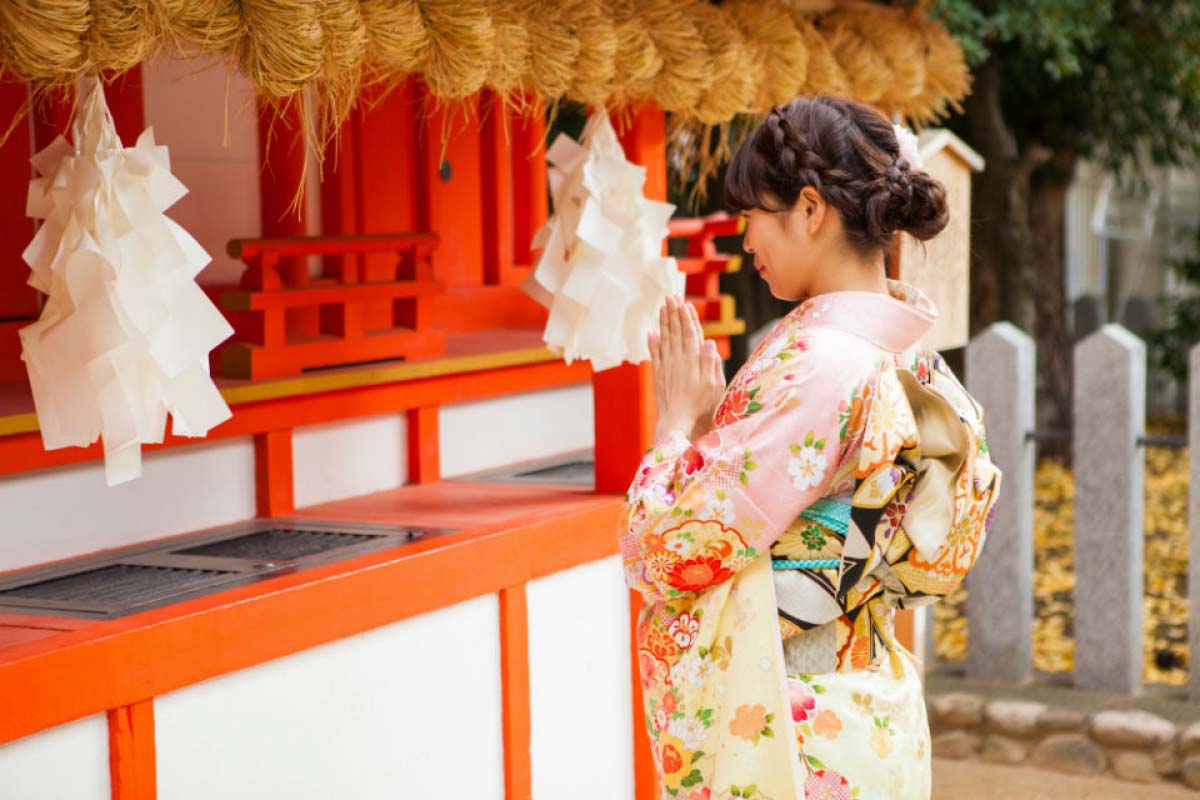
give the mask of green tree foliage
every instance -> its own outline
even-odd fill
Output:
[[[1173,0],[935,0],[933,10],[960,42],[974,66],[996,57],[1003,64],[1002,103],[1005,121],[1019,142],[1070,150],[1075,156],[1099,159],[1115,171],[1132,178],[1142,174],[1149,163],[1183,163],[1200,154],[1200,2]]]

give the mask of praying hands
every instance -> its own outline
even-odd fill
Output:
[[[713,416],[726,389],[720,356],[713,341],[704,339],[700,322],[693,305],[673,296],[669,296],[660,311],[659,334],[649,333],[648,342],[654,374],[655,395],[658,417],[655,439],[672,430],[678,430],[694,440],[708,432],[712,425]]]

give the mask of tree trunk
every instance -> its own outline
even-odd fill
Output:
[[[1000,96],[1003,68],[998,56],[993,55],[976,70],[973,91],[965,103],[965,121],[970,143],[986,160],[985,170],[972,176],[973,227],[972,238],[970,331],[973,335],[998,320],[1008,320],[1031,336],[1034,332],[1036,316],[1034,298],[1037,282],[1036,264],[1028,203],[1032,174],[1050,155],[1046,149],[1036,146],[1020,150],[1016,139],[1004,120]]]
[[[1038,274],[1035,335],[1037,347],[1037,423],[1039,428],[1072,430],[1072,399],[1073,341],[1066,292],[1064,233],[1067,192],[1074,173],[1075,154],[1068,150],[1055,151],[1053,159],[1034,175],[1029,207]],[[1039,454],[1059,456],[1070,464],[1070,441],[1049,440],[1039,444]]]

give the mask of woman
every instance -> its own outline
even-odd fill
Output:
[[[912,655],[893,639],[894,608],[919,606],[951,591],[974,562],[987,530],[1001,475],[988,458],[981,411],[936,353],[919,347],[938,312],[920,289],[885,277],[885,254],[897,229],[926,241],[944,228],[948,218],[944,187],[920,169],[913,137],[867,106],[841,99],[818,96],[775,109],[738,149],[726,173],[726,199],[747,221],[743,246],[776,297],[802,301],[766,336],[726,389],[715,349],[704,340],[693,308],[672,297],[661,312],[659,334],[649,337],[659,417],[655,437],[628,492],[620,539],[627,583],[645,597],[636,634],[647,727],[665,798],[833,798],[924,799],[930,796],[929,735],[919,676]]]

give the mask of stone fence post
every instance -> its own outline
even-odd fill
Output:
[[[1110,322],[1077,344],[1074,354],[1074,426],[1072,444],[1075,496],[1075,684],[1080,687],[1136,694],[1142,687],[1143,608],[1144,454],[1137,441],[1145,427],[1146,348],[1143,342],[1124,327]]]
[[[975,565],[966,576],[968,628],[967,672],[973,678],[1022,683],[1032,676],[1033,560],[1033,495],[1035,443],[1025,435],[1035,427],[1036,348],[1032,338],[1006,320],[991,325],[967,344],[965,368],[967,390],[984,408],[984,424],[991,458],[1003,473],[1003,482],[991,528]]]

